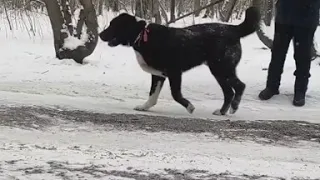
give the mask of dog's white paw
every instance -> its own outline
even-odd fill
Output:
[[[144,105],[139,105],[135,107],[134,110],[139,111],[148,111],[149,109],[150,108]]]
[[[218,109],[216,110],[212,113],[213,115],[222,116],[222,114],[220,110],[221,109]]]
[[[190,102],[187,108],[186,108],[189,113],[192,114],[194,112],[195,108]]]
[[[232,108],[232,106],[229,110],[230,115],[231,114],[236,114],[234,113],[238,110]]]

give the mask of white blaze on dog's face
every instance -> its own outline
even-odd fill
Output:
[[[140,21],[138,22],[135,17],[126,13],[122,13],[111,21],[109,26],[103,31],[99,34],[100,37],[102,41],[107,41],[109,46],[114,47],[120,45],[125,45],[132,44],[142,29],[141,30],[141,25],[142,27],[146,26],[144,21]]]

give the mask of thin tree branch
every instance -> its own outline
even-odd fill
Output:
[[[8,14],[6,5],[5,0],[1,1],[3,2],[3,5],[6,16],[9,26],[10,30],[13,30],[13,27],[12,27],[10,19]]]
[[[161,11],[162,16],[163,16],[167,26],[168,24],[169,20],[168,22],[168,17],[166,13],[166,11],[163,5],[160,0],[157,0],[159,4]]]
[[[212,2],[207,5],[197,9],[191,12],[186,14],[179,17],[174,20],[170,20],[170,21],[166,23],[167,27],[170,23],[171,24],[177,21],[193,14],[198,11],[200,11],[207,8],[219,3],[225,0],[217,0],[214,2]]]

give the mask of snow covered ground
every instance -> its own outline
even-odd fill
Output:
[[[117,176],[123,177],[120,172],[125,171],[133,173],[140,170],[142,175],[158,174],[163,178],[173,178],[175,174],[170,174],[170,169],[182,173],[190,171],[187,175],[198,179],[210,179],[210,174],[220,174],[227,173],[231,176],[267,176],[267,178],[310,178],[314,179],[320,177],[319,169],[320,156],[318,144],[302,143],[295,148],[270,145],[263,145],[246,142],[222,141],[217,137],[200,134],[181,133],[177,134],[167,133],[147,133],[143,131],[130,132],[116,131],[98,131],[88,126],[80,127],[76,123],[73,128],[63,129],[42,132],[17,129],[0,128],[1,132],[0,139],[7,143],[1,143],[1,169],[5,174],[6,179],[10,176],[20,179],[44,179],[57,178],[60,171],[71,179],[77,179],[77,173],[90,179],[94,176],[104,175],[111,179],[114,171],[119,172]],[[86,173],[84,169],[92,167],[93,173]],[[54,162],[58,167],[54,168]],[[111,173],[102,173],[106,171]]]
[[[295,68],[291,46],[289,51],[284,71],[280,95],[267,102],[258,101],[257,94],[264,88],[267,72],[262,69],[267,68],[270,58],[270,51],[261,49],[263,45],[254,34],[242,39],[243,51],[243,57],[238,68],[239,77],[247,86],[239,111],[231,116],[221,117],[212,115],[213,111],[222,105],[223,98],[221,90],[207,68],[203,66],[194,69],[183,75],[183,94],[192,101],[196,108],[194,114],[189,115],[185,109],[173,101],[169,91],[168,82],[166,82],[157,105],[148,113],[135,112],[133,108],[147,100],[150,83],[150,75],[142,71],[136,61],[134,53],[130,48],[122,47],[110,48],[104,43],[100,41],[94,53],[86,59],[84,65],[77,64],[71,60],[59,60],[55,59],[50,25],[48,19],[39,18],[36,22],[36,36],[29,37],[27,32],[22,30],[20,22],[14,24],[15,32],[9,32],[5,19],[0,19],[0,47],[1,51],[0,66],[0,104],[8,106],[31,105],[105,113],[147,114],[152,115],[176,117],[209,118],[213,120],[229,119],[234,121],[241,120],[298,120],[319,123],[320,111],[320,71],[319,60],[315,60],[312,65],[311,76],[306,106],[301,108],[293,107],[292,103],[294,78],[293,73]],[[22,164],[18,164],[15,169],[24,168],[26,164],[43,165],[43,159],[59,160],[69,162],[68,166],[77,165],[101,165],[109,171],[114,170],[120,171],[132,167],[150,172],[154,172],[160,169],[177,169],[181,171],[192,169],[206,170],[214,173],[231,172],[231,174],[267,175],[273,177],[303,177],[320,178],[319,144],[315,143],[305,142],[294,147],[284,147],[258,144],[251,142],[226,141],[201,134],[161,133],[114,131],[98,131],[96,125],[86,125],[85,130],[69,131],[58,129],[48,129],[44,131],[32,130],[25,130],[4,126],[0,126],[0,161],[5,162],[22,159]],[[14,171],[12,166],[7,166],[2,163],[0,167],[0,174],[4,173],[6,177],[18,177],[20,171]],[[103,28],[111,18],[111,14],[106,18],[99,17],[100,26]],[[186,19],[173,26],[191,25],[191,19]],[[55,146],[58,150],[52,151],[35,147],[40,146]],[[320,29],[316,33],[316,41],[320,43]],[[82,151],[78,151],[70,147],[80,146]],[[31,179],[42,179],[41,175],[35,177],[33,173]],[[73,124],[74,129],[82,128],[77,124]],[[196,23],[205,21],[196,19]],[[26,147],[21,149],[21,144]],[[305,159],[300,161],[295,159]]]
[[[190,180],[209,179],[279,179],[284,178],[315,179],[320,177],[320,144],[320,125],[302,122],[274,121],[210,121],[198,119],[178,119],[133,115],[113,115],[94,113],[83,111],[71,111],[31,107],[11,107],[2,109],[0,124],[0,174],[6,179],[69,179],[159,179],[186,179]]]
[[[21,103],[26,101],[43,100],[48,104],[56,104],[79,108],[88,108],[105,112],[126,112],[135,113],[133,107],[144,102],[148,97],[150,82],[150,75],[141,70],[137,63],[132,49],[125,47],[110,48],[107,44],[100,41],[96,50],[86,61],[86,65],[79,65],[70,60],[60,61],[54,58],[54,52],[49,21],[42,20],[42,34],[30,39],[25,32],[15,31],[11,33],[1,30],[0,35],[1,40],[0,44],[2,55],[0,63],[1,91],[3,100],[17,100]],[[264,88],[265,84],[267,71],[261,70],[267,67],[270,60],[270,51],[261,49],[263,45],[254,34],[243,39],[243,57],[238,69],[239,78],[248,85],[239,110],[235,115],[227,118],[248,120],[263,119],[277,119],[318,121],[320,102],[320,82],[316,80],[320,75],[319,67],[316,60],[312,66],[311,77],[306,106],[302,108],[294,108],[291,103],[292,99],[294,78],[293,73],[295,66],[292,56],[292,47],[289,52],[281,87],[281,95],[267,102],[260,102],[257,97],[260,90]],[[220,108],[223,99],[220,88],[206,66],[201,66],[190,71],[183,76],[183,94],[193,102],[196,107],[193,117],[202,117],[219,118],[211,114],[215,109]],[[184,108],[172,100],[167,81],[161,94],[159,104],[152,109],[157,114],[177,116],[189,116]],[[181,21],[174,26],[181,26],[191,23]],[[63,101],[59,98],[68,98],[68,102]],[[101,27],[105,24],[100,17]],[[45,95],[45,101],[41,95]]]

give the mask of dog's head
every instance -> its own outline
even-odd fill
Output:
[[[120,45],[132,45],[135,40],[146,25],[146,21],[137,21],[137,19],[133,16],[126,13],[122,13],[113,19],[110,23],[108,27],[99,34],[100,37],[102,41],[107,41],[109,46],[114,47]]]

